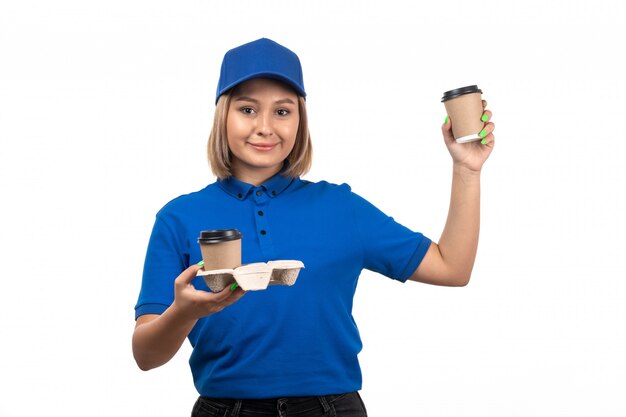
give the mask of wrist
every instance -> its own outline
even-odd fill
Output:
[[[453,174],[463,176],[461,177],[468,178],[480,178],[481,170],[482,169],[473,169],[463,165],[463,164],[454,162],[453,167]]]
[[[168,309],[168,314],[171,320],[181,326],[189,325],[194,326],[198,318],[192,316],[188,314],[185,310],[175,299]]]

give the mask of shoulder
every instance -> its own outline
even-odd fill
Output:
[[[326,181],[312,182],[306,181],[302,181],[304,189],[307,189],[310,194],[307,195],[314,197],[317,197],[321,199],[326,198],[330,199],[338,203],[343,203],[355,206],[369,205],[371,203],[359,193],[354,191],[350,185],[346,183],[333,183]]]
[[[360,197],[354,193],[350,185],[346,183],[337,184],[326,181],[310,182],[312,181],[302,181],[291,195],[292,197],[288,201],[293,204],[303,205],[309,209],[318,212],[336,213],[341,212],[352,213],[360,204]]]
[[[187,213],[197,207],[204,205],[205,202],[212,199],[216,196],[218,190],[217,183],[213,183],[202,189],[184,194],[183,194],[169,201],[157,212],[157,216],[161,217],[178,216],[176,215]]]
[[[300,180],[301,184],[299,188],[304,191],[309,193],[332,196],[339,196],[343,195],[346,196],[352,193],[351,187],[346,183],[337,184],[322,180],[323,181],[314,182],[306,180]]]

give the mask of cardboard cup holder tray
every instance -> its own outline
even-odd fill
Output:
[[[231,285],[235,282],[245,291],[265,290],[269,285],[282,285],[291,286],[296,282],[300,269],[304,268],[304,264],[300,261],[296,260],[277,260],[274,261],[254,263],[243,265],[233,269],[222,269],[205,271],[204,268],[198,271],[197,276],[202,276],[211,291],[218,292]]]

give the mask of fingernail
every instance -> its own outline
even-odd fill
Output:
[[[238,285],[236,281],[235,283],[234,283],[230,286],[230,290],[233,291],[238,287]]]
[[[197,266],[203,267],[204,265],[204,260],[203,260],[199,262],[198,261]]]
[[[487,142],[486,138],[485,140],[484,138],[481,142],[481,144],[485,145]]]
[[[487,122],[489,118],[487,114],[483,114],[483,117],[482,115],[481,119],[483,122]]]
[[[479,133],[479,137],[483,138],[484,137],[488,134],[487,133],[486,129],[484,129]]]
[[[444,124],[447,124],[449,120],[449,116],[446,116],[445,121],[444,119]]]

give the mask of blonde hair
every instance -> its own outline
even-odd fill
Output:
[[[225,179],[232,176],[231,165],[231,154],[228,144],[226,126],[231,97],[232,90],[220,96],[217,102],[214,117],[214,123],[208,141],[207,149],[209,165],[214,175],[219,179]],[[289,177],[296,177],[304,175],[310,170],[312,162],[312,146],[308,123],[305,100],[302,96],[298,96],[299,120],[298,130],[296,136],[294,147],[286,159],[288,165],[282,174]]]

